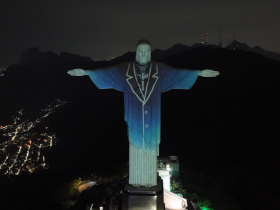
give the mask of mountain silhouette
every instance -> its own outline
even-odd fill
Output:
[[[39,63],[44,62],[49,62],[49,66],[50,65],[54,64],[59,61],[57,59],[58,57],[66,63],[73,65],[83,65],[86,69],[93,65],[93,68],[101,66],[108,64],[109,65],[117,64],[123,62],[135,59],[136,52],[128,52],[109,61],[95,61],[88,57],[70,53],[66,52],[61,52],[59,56],[54,53],[49,51],[44,53],[40,52],[36,46],[35,48],[29,48],[26,52],[21,54],[19,64],[22,65],[28,65],[29,63],[33,63],[37,62]],[[158,49],[154,49],[151,53],[152,60],[157,60],[162,59],[169,56],[179,54],[196,48],[205,47],[210,47],[214,49],[218,49],[219,47],[215,45],[203,45],[198,43],[191,46],[180,44],[176,44],[169,48],[165,50]],[[228,46],[224,48],[226,49],[233,50],[237,49],[246,51],[255,52],[264,56],[271,59],[275,60],[280,61],[280,54],[275,52],[267,51],[260,47],[261,46],[257,46],[250,48],[247,44],[241,43],[235,40]]]
[[[157,59],[166,57],[173,54],[177,54],[188,50],[191,48],[187,46],[182,44],[176,44],[170,48],[166,50],[157,49],[153,50],[151,56],[152,54],[152,59],[155,60]]]
[[[252,48],[250,48],[247,44],[241,43],[235,40],[228,46],[224,48],[227,49],[240,49],[245,51],[249,51],[258,53],[268,58],[275,60],[280,61],[280,53],[273,52],[271,51],[267,51],[260,47],[261,46],[256,46]]]
[[[199,43],[198,43],[189,47],[189,46],[181,44],[176,44],[173,46],[165,50],[157,49],[153,50],[151,54],[153,60],[156,60],[164,58],[168,56],[177,54],[200,47],[206,46]],[[211,47],[214,49],[217,49],[218,47],[219,46],[209,44],[208,47],[210,46]]]
[[[154,50],[154,59],[174,67],[194,70],[213,69],[221,73],[217,78],[199,78],[191,90],[173,90],[162,94],[160,156],[166,156],[174,154],[180,156],[182,172],[186,166],[189,171],[195,171],[197,179],[203,179],[200,183],[206,183],[204,193],[218,202],[229,202],[229,205],[240,206],[244,209],[257,208],[267,209],[267,200],[275,201],[268,205],[273,206],[278,199],[276,188],[279,184],[279,171],[274,169],[279,163],[279,129],[280,115],[279,111],[280,103],[279,99],[280,85],[280,62],[266,57],[239,43],[235,50],[197,44],[190,47],[178,44],[164,51]],[[113,159],[117,158],[127,160],[128,156],[128,146],[127,127],[124,121],[123,94],[115,90],[99,90],[87,76],[81,77],[72,77],[67,74],[68,70],[79,68],[92,70],[128,61],[134,60],[136,52],[129,52],[109,61],[94,61],[89,58],[69,53],[62,53],[58,56],[52,52],[41,53],[37,48],[31,48],[21,56],[20,63],[9,66],[0,80],[1,97],[0,110],[0,125],[11,123],[11,116],[22,107],[30,111],[39,111],[44,105],[57,99],[64,99],[68,101],[67,105],[50,116],[50,124],[57,135],[61,139],[60,144],[47,159],[52,160],[61,168],[71,168],[86,163],[90,164],[90,160]],[[212,192],[218,188],[219,196],[215,196]],[[255,51],[266,51],[256,46]],[[217,198],[224,195],[223,199]]]

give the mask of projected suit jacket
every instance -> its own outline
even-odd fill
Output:
[[[101,69],[92,70],[88,73],[91,79],[99,89],[108,89],[112,88],[124,92],[124,98],[125,114],[124,118],[128,126],[128,132],[129,142],[140,150],[148,151],[146,152],[156,151],[160,143],[161,104],[161,93],[173,89],[190,89],[196,81],[199,71],[186,70],[173,68],[163,63],[152,61],[146,71],[148,75],[148,79],[145,79],[144,91],[142,91],[141,84],[141,80],[137,79],[137,75],[139,71],[139,68],[134,61],[132,61]]]

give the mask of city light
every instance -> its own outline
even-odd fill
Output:
[[[42,112],[48,112],[35,119],[24,119],[18,116],[13,117],[13,123],[9,125],[0,126],[0,134],[9,138],[9,139],[4,142],[0,143],[0,157],[2,157],[3,162],[0,162],[0,173],[10,175],[17,175],[22,172],[26,171],[31,173],[37,170],[46,169],[47,165],[45,162],[45,157],[41,156],[42,152],[42,149],[50,147],[51,149],[54,143],[55,145],[58,140],[55,133],[49,132],[49,128],[45,124],[45,119],[59,107],[67,103],[59,99],[49,105],[47,109],[42,109]],[[46,129],[44,133],[38,133],[40,126]],[[18,111],[18,115],[23,115],[23,109]],[[42,140],[41,136],[44,136]],[[16,152],[15,148],[18,148]]]

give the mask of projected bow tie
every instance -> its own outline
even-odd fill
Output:
[[[138,75],[137,73],[137,78],[143,80],[144,80],[148,78],[148,74],[146,73],[139,73]]]
[[[141,73],[137,74],[137,78],[142,80],[141,83],[141,88],[143,92],[144,90],[144,80],[148,78],[148,74],[146,72],[146,68],[148,65],[144,66],[139,66],[140,68],[140,72]]]

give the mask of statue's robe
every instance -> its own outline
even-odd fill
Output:
[[[136,186],[144,186],[149,187],[157,185],[157,159],[160,141],[161,104],[161,93],[173,89],[190,89],[196,81],[199,71],[195,71],[183,69],[176,69],[163,63],[152,61],[146,70],[148,77],[145,81],[144,90],[142,92],[141,84],[141,80],[137,79],[137,75],[139,72],[139,68],[135,62],[128,62],[105,68],[89,71],[89,75],[92,80],[99,89],[108,89],[112,88],[124,92],[124,96],[125,114],[124,118],[128,126],[128,135],[130,144],[129,161],[129,184]]]

